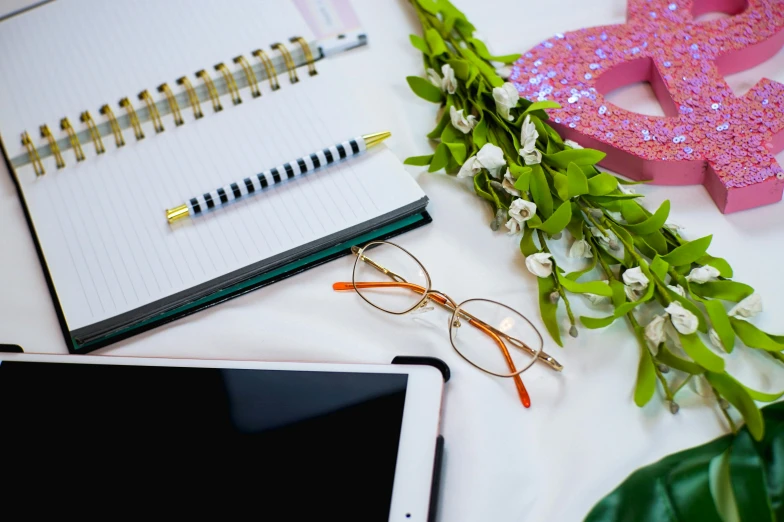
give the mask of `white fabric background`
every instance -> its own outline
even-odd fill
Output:
[[[446,333],[447,316],[439,311],[412,317],[389,317],[367,306],[357,295],[333,293],[331,283],[350,278],[351,261],[345,258],[97,352],[110,355],[304,361],[387,362],[400,353],[442,357],[450,366],[454,376],[446,388],[442,426],[446,447],[439,520],[451,522],[577,520],[633,470],[673,452],[705,441],[728,431],[719,412],[690,392],[683,393],[679,415],[669,414],[659,393],[643,410],[631,402],[639,351],[623,321],[603,331],[580,330],[580,337],[560,348],[547,338],[545,347],[566,366],[561,376],[539,366],[524,374],[534,405],[527,411],[520,405],[512,382],[487,376],[469,366],[453,353]],[[397,242],[417,255],[430,271],[435,286],[458,299],[484,296],[510,304],[542,327],[536,303],[536,282],[526,270],[515,239],[489,230],[490,212],[466,185],[440,174],[428,174],[411,167],[410,171],[430,197],[434,224],[397,238]],[[334,58],[355,81],[362,82],[378,99],[379,109],[388,113],[393,137],[388,144],[401,159],[433,150],[424,136],[434,124],[435,107],[413,96],[404,77],[422,73],[420,55],[408,44],[408,34],[416,30],[415,16],[405,1],[354,0],[354,5],[370,37],[371,46]],[[686,226],[689,239],[715,232],[711,253],[730,259],[738,279],[757,287],[768,311],[756,322],[766,330],[781,331],[778,310],[784,310],[784,281],[780,276],[784,206],[779,204],[727,216],[721,215],[702,187],[640,187],[653,206],[668,198],[673,202],[672,220]],[[65,348],[45,281],[12,183],[6,172],[0,172],[0,342],[19,343],[29,352],[65,353]],[[456,0],[496,52],[522,52],[553,34],[592,25],[621,23],[625,16],[625,0],[476,1]],[[784,386],[784,372],[764,371],[761,378],[748,369],[742,350],[736,350],[727,361],[751,385],[770,390]],[[729,79],[742,93],[764,75],[784,82],[784,52],[767,63]],[[628,107],[652,107],[642,89],[628,89],[614,98]],[[0,2],[4,13],[29,0]]]

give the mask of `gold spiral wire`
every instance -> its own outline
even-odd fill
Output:
[[[261,92],[258,85],[257,79],[250,65],[244,56],[240,55],[233,59],[234,63],[239,64],[242,68],[245,74],[251,94],[254,98],[261,96]]]
[[[272,62],[267,53],[260,49],[258,49],[252,52],[253,56],[257,57],[262,63],[265,69],[270,86],[273,91],[278,90],[280,86],[277,76],[277,72]]]
[[[48,142],[53,155],[54,155],[57,169],[65,168],[65,162],[63,158],[60,150],[56,140],[48,127],[49,126],[45,124],[40,126],[41,136],[45,138]]]
[[[308,68],[310,76],[314,76],[318,74],[315,65],[315,61],[309,45],[303,37],[299,36],[295,36],[290,39],[290,43],[298,43],[302,49]]]
[[[45,175],[45,170],[42,163],[38,152],[31,140],[29,134],[25,131],[22,135],[22,143],[25,147],[27,151],[35,173],[37,177]]]
[[[167,83],[163,83],[158,87],[158,91],[163,93],[166,97],[171,111],[176,125],[179,126],[184,123],[177,100]]]
[[[290,53],[284,44],[278,42],[272,45],[271,48],[278,51],[282,56],[289,75],[290,80],[291,84],[296,83],[300,80],[299,79],[296,73],[296,65]]]
[[[134,130],[135,136],[137,140],[142,140],[145,136],[142,128],[137,114],[134,108],[129,99],[126,97],[119,100],[119,105],[126,110],[131,124]]]
[[[240,96],[238,87],[237,86],[232,73],[224,63],[220,63],[214,66],[215,70],[219,71],[223,77],[229,92],[235,105],[242,103],[242,100]]]
[[[138,96],[140,100],[144,101],[146,105],[156,133],[162,132],[165,130],[157,107],[148,90],[143,90]]]
[[[61,118],[60,124],[61,130],[65,130],[70,140],[71,146],[74,151],[77,162],[80,162],[86,159],[86,157],[82,149],[81,145],[77,136],[68,118]]]
[[[190,105],[193,109],[195,119],[199,119],[203,117],[203,114],[198,96],[194,88],[191,83],[187,77],[183,76],[177,80],[177,83],[185,88],[188,96]]]
[[[124,146],[125,142],[121,129],[117,120],[113,112],[108,104],[104,104],[99,110],[102,115],[108,118],[112,132],[114,136],[117,148]]]
[[[206,71],[202,69],[196,73],[196,76],[204,82],[206,86],[215,112],[223,110],[217,90],[212,80],[209,75]]]

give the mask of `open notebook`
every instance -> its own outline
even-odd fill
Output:
[[[320,59],[333,51],[364,43],[364,35],[356,34],[331,39],[324,36],[324,26],[349,17],[341,0],[233,0],[230,6],[205,0],[104,2],[100,0],[58,0],[0,21],[0,135],[51,289],[70,351],[82,354],[345,253],[352,244],[398,233],[428,222],[425,195],[388,150],[381,145],[356,158],[282,184],[201,217],[168,224],[164,211],[206,191],[358,135],[384,130],[383,114],[372,108],[372,92],[354,88],[338,62]],[[315,32],[304,19],[322,16]]]

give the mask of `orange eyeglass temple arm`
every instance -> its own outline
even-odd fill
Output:
[[[380,288],[387,287],[408,288],[420,294],[425,294],[425,288],[415,284],[404,282],[390,282],[360,282],[355,284],[351,282],[337,282],[333,284],[333,290],[340,291],[354,290],[356,288]],[[479,329],[492,338],[498,345],[502,351],[511,372],[515,372],[516,368],[506,346],[500,338],[479,322],[474,320],[469,320],[469,324]],[[519,374],[513,377],[519,396],[524,407],[529,408],[531,404],[530,397],[525,387]],[[438,294],[431,294],[430,298],[441,305],[446,305],[446,299]]]

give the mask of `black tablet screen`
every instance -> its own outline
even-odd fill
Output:
[[[212,513],[217,508],[227,517],[240,514],[255,520],[386,520],[388,516],[407,384],[407,375],[259,370],[36,363],[7,361],[0,363],[0,473],[4,500],[33,494],[40,500],[66,494],[71,508],[95,509],[98,505],[113,505],[119,515],[127,509],[183,515]],[[27,503],[32,511],[42,506]]]

